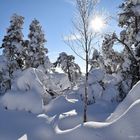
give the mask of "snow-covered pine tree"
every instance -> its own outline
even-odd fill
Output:
[[[102,51],[104,62],[105,67],[106,71],[106,72],[111,74],[117,72],[119,70],[121,63],[122,65],[123,59],[121,53],[117,52],[113,49],[114,44],[116,40],[115,33],[111,34],[109,36],[109,34],[105,36],[102,44]]]
[[[13,77],[13,73],[15,70],[23,67],[23,59],[21,55],[21,52],[23,48],[23,41],[22,26],[24,22],[24,17],[20,16],[16,14],[12,14],[14,15],[11,17],[9,29],[8,27],[7,31],[7,35],[5,35],[3,41],[2,46],[3,50],[3,54],[7,61],[6,62],[7,67],[6,69],[9,76],[9,78],[7,78],[7,82],[5,83],[8,83],[6,87],[9,88],[11,88],[11,80]]]
[[[140,67],[139,69],[140,61],[140,1],[138,0],[125,0],[121,5],[120,7],[121,11],[119,15],[119,26],[123,28],[123,29],[120,34],[120,39],[117,38],[118,41],[123,45],[124,45],[124,56],[123,73],[124,77],[128,77],[128,74],[132,81],[131,80],[131,85],[129,81],[129,89],[131,89],[134,84],[138,81],[140,80]]]
[[[73,83],[74,85],[76,81],[81,75],[81,71],[79,65],[74,62],[75,58],[73,55],[69,55],[64,52],[63,52],[61,53],[60,53],[58,58],[56,62],[54,64],[55,68],[56,66],[60,66],[64,72],[68,75],[69,81]]]
[[[94,49],[92,56],[92,58],[89,62],[91,66],[91,69],[98,68],[104,69],[105,67],[103,57],[100,52],[96,49]]]
[[[7,90],[8,88],[9,90],[10,86],[9,84],[11,83],[10,80],[10,79],[8,71],[7,60],[5,56],[4,55],[0,55],[0,94],[4,94]]]
[[[29,44],[29,40],[24,40],[23,45],[23,49],[21,55],[23,56],[24,60],[24,69],[26,69],[30,67],[30,61],[29,50],[30,52]]]
[[[45,67],[47,67],[47,66],[46,62],[47,63],[49,62],[48,57],[45,55],[48,53],[48,49],[44,47],[46,40],[45,41],[45,36],[39,21],[35,19],[31,22],[31,23],[29,28],[30,32],[28,36],[29,38],[29,44],[26,45],[29,45],[28,53],[29,57],[29,59],[28,57],[29,62],[27,62],[30,67],[32,67],[36,68],[40,66],[41,65]]]

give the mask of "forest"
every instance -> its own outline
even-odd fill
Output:
[[[55,62],[52,63],[48,55],[49,50],[46,47],[47,39],[40,21],[35,18],[30,23],[27,37],[22,33],[25,17],[16,13],[11,16],[8,27],[0,45],[1,54],[0,55],[0,140],[73,140],[79,139],[84,140],[119,140],[140,139],[140,120],[139,122],[140,114],[140,28],[140,0],[125,0],[117,6],[119,11],[117,25],[121,30],[120,32],[116,31],[102,34],[92,30],[90,24],[95,8],[98,3],[96,0],[74,0],[75,4],[76,16],[74,15],[73,25],[74,31],[72,34],[73,39],[69,37],[63,41],[67,47],[73,51],[74,55],[67,52],[60,52]],[[81,67],[76,61],[76,57],[78,57],[84,62],[84,67]],[[98,21],[99,27],[104,25],[103,21]],[[100,50],[99,48],[96,37],[100,39]],[[121,47],[120,51],[116,50],[114,46]],[[78,53],[80,49],[82,53]]]

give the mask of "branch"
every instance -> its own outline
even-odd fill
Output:
[[[129,47],[126,43],[122,41],[117,37],[114,38],[119,42],[124,45],[133,58],[136,63],[137,61],[137,60]]]
[[[70,47],[73,52],[79,57],[83,60],[85,61],[85,58],[83,57],[79,54],[78,55],[78,51],[77,53],[73,46],[72,44],[71,46],[69,39],[68,41],[64,41],[65,44]]]

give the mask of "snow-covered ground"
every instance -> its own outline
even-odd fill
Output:
[[[42,113],[37,114],[33,114],[27,111],[9,110],[5,109],[1,102],[0,113],[0,140],[78,140],[76,139],[85,140],[123,140],[136,139],[140,139],[140,125],[139,121],[140,115],[140,98],[139,94],[140,88],[140,82],[138,82],[129,93],[122,103],[115,109],[116,105],[113,103],[101,100],[100,100],[94,104],[88,106],[88,122],[84,124],[82,123],[83,113],[83,103],[80,99],[80,96],[74,91],[64,95],[59,96],[53,100],[47,105],[43,107]]]

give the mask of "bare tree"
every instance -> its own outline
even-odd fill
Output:
[[[73,50],[75,54],[81,58],[81,59],[85,61],[86,68],[85,73],[85,89],[84,106],[84,115],[83,122],[86,122],[87,120],[87,110],[88,92],[88,79],[89,65],[89,61],[92,50],[94,45],[95,45],[95,41],[97,41],[95,38],[97,34],[91,30],[91,27],[90,22],[94,12],[96,4],[97,4],[97,0],[75,0],[76,12],[76,16],[74,17],[73,24],[75,30],[69,38],[64,42]],[[81,50],[80,51],[84,52],[82,53],[77,51]]]

